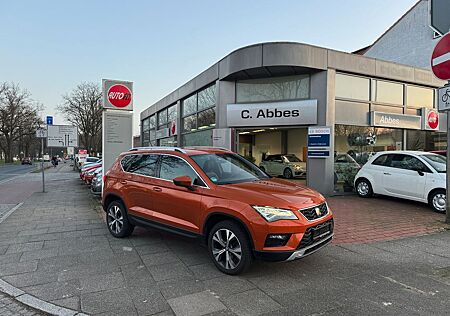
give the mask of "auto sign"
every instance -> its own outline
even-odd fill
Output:
[[[108,101],[114,106],[118,108],[122,108],[126,107],[131,103],[132,99],[132,94],[130,90],[125,86],[120,84],[116,84],[111,87],[108,91]]]

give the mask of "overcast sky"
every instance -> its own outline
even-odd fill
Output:
[[[248,0],[204,1],[149,1],[80,0],[70,1],[0,0],[0,82],[12,81],[29,90],[33,98],[43,103],[46,109],[41,115],[55,115],[55,124],[64,124],[63,116],[56,112],[56,105],[61,102],[61,95],[68,92],[80,82],[87,81],[100,83],[102,78],[129,80],[134,82],[135,100],[135,134],[139,133],[139,113],[235,49],[251,44],[269,41],[295,41],[350,52],[370,44],[410,8],[417,1],[413,0],[295,0],[252,1]]]

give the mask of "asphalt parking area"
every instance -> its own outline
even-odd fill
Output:
[[[350,196],[339,196],[327,198],[329,205],[333,212],[335,219],[335,231],[334,244],[366,243],[396,239],[414,236],[419,236],[431,233],[442,231],[450,228],[445,222],[445,214],[440,214],[435,212],[425,204],[417,202],[381,196],[377,196],[369,199],[364,199],[354,195]]]

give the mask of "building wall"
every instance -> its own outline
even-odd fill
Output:
[[[376,42],[368,49],[364,56],[371,57],[427,69],[431,68],[430,63],[430,58],[434,47],[438,39],[433,39],[434,32],[429,26],[430,17],[429,14],[429,0],[422,0],[417,5],[402,18]]]

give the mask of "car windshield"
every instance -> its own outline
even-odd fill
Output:
[[[215,154],[207,154],[193,155],[191,157],[205,173],[214,184],[229,184],[254,181],[269,178],[269,176],[264,173],[255,165],[236,154],[226,153],[221,154],[217,153]]]
[[[437,172],[442,173],[446,173],[446,163],[447,158],[443,156],[435,154],[426,154],[420,156],[433,167]]]
[[[288,163],[289,162],[302,162],[299,158],[294,155],[286,155],[284,156]]]

